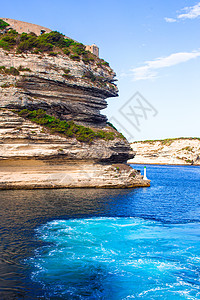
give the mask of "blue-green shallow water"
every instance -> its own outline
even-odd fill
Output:
[[[141,299],[200,299],[200,179],[200,167],[147,166],[147,175],[152,181],[151,187],[147,188],[127,190],[96,190],[90,189],[80,190],[0,191],[0,197],[1,236],[0,253],[0,299]],[[138,170],[143,166],[136,166]]]
[[[158,222],[144,220],[136,218],[96,218],[90,219],[60,221],[53,221],[41,227],[37,231],[38,238],[54,244],[41,248],[29,262],[33,265],[32,279],[42,284],[47,298],[58,295],[66,299],[132,299],[136,298],[147,299],[198,299],[200,295],[200,259],[199,240],[200,236],[199,225],[195,224],[179,225],[164,225]]]

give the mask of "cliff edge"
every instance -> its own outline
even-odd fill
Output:
[[[0,189],[86,187],[101,187],[122,188],[151,185],[149,181],[145,181],[139,173],[126,164],[127,160],[133,158],[135,154],[126,139],[108,122],[106,117],[99,112],[107,106],[106,98],[118,96],[118,90],[115,84],[115,74],[108,63],[86,50],[85,46],[55,31],[37,35],[33,32],[24,32],[20,34],[8,23],[0,19],[0,169]]]

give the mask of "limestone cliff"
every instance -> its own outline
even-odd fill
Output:
[[[107,118],[99,112],[107,106],[106,98],[117,96],[118,91],[114,81],[115,74],[107,63],[84,50],[84,46],[73,42],[68,49],[49,43],[48,50],[42,51],[44,44],[40,44],[40,49],[36,49],[38,41],[36,36],[20,35],[10,29],[3,28],[0,38],[0,85],[0,189],[11,188],[50,188],[73,187],[124,187],[149,186],[149,181],[144,181],[141,175],[126,164],[126,161],[135,155],[126,139],[107,123]],[[52,120],[67,128],[70,124],[74,124],[71,133],[64,131],[60,131],[45,124],[43,119],[29,119],[20,112],[25,110],[29,112],[43,111],[48,117],[52,116]],[[27,48],[27,41],[32,40],[35,48],[22,50],[22,45]],[[78,130],[88,136],[85,141],[76,134]],[[78,60],[75,54],[69,54],[77,49],[81,50]],[[67,40],[62,37],[62,42],[67,44]],[[7,44],[12,47],[6,49]]]
[[[130,160],[130,163],[153,164],[160,164],[183,165],[200,165],[200,138],[178,138],[176,139],[157,140],[153,141],[135,142],[131,144],[132,149],[136,152],[136,156]]]
[[[113,71],[108,67],[104,68],[96,66],[95,64],[85,65],[83,61],[74,61],[67,56],[59,54],[55,57],[51,57],[46,52],[41,55],[27,53],[19,54],[7,52],[0,48],[0,59],[1,65],[8,69],[11,67],[21,70],[17,76],[6,74],[3,69],[1,71],[1,107],[14,109],[19,108],[25,108],[34,109],[35,107],[45,109],[48,113],[56,115],[61,118],[67,120],[72,119],[81,123],[104,127],[108,118],[100,114],[100,110],[106,108],[107,104],[105,100],[108,97],[112,97],[117,96],[117,88],[112,82],[115,75]],[[98,81],[93,83],[88,76],[84,75],[91,74],[97,78],[102,76],[104,84]],[[66,75],[66,69],[68,72]]]

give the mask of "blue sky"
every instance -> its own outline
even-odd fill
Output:
[[[135,0],[115,1],[111,0],[89,1],[48,0],[27,2],[10,0],[11,1],[1,3],[1,17],[7,17],[42,25],[61,32],[85,44],[96,43],[100,48],[100,56],[108,61],[117,74],[119,93],[119,97],[108,99],[108,107],[104,112],[119,129],[123,131],[130,141],[137,140],[169,138],[167,137],[195,136],[199,137],[200,120],[199,116],[200,108],[200,22],[200,2],[191,0],[165,0]],[[137,91],[137,96],[133,97]]]

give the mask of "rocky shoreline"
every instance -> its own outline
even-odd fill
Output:
[[[0,189],[37,189],[44,188],[48,189],[52,188],[56,189],[61,188],[123,188],[143,187],[151,185],[149,180],[144,181],[140,173],[127,165],[126,168],[122,165],[118,164],[107,165],[99,164],[94,164],[93,162],[83,161],[79,162],[67,161],[61,159],[53,160],[38,161],[32,160],[25,161],[21,160],[15,161],[10,160],[5,163],[0,164],[1,169],[0,176]]]

